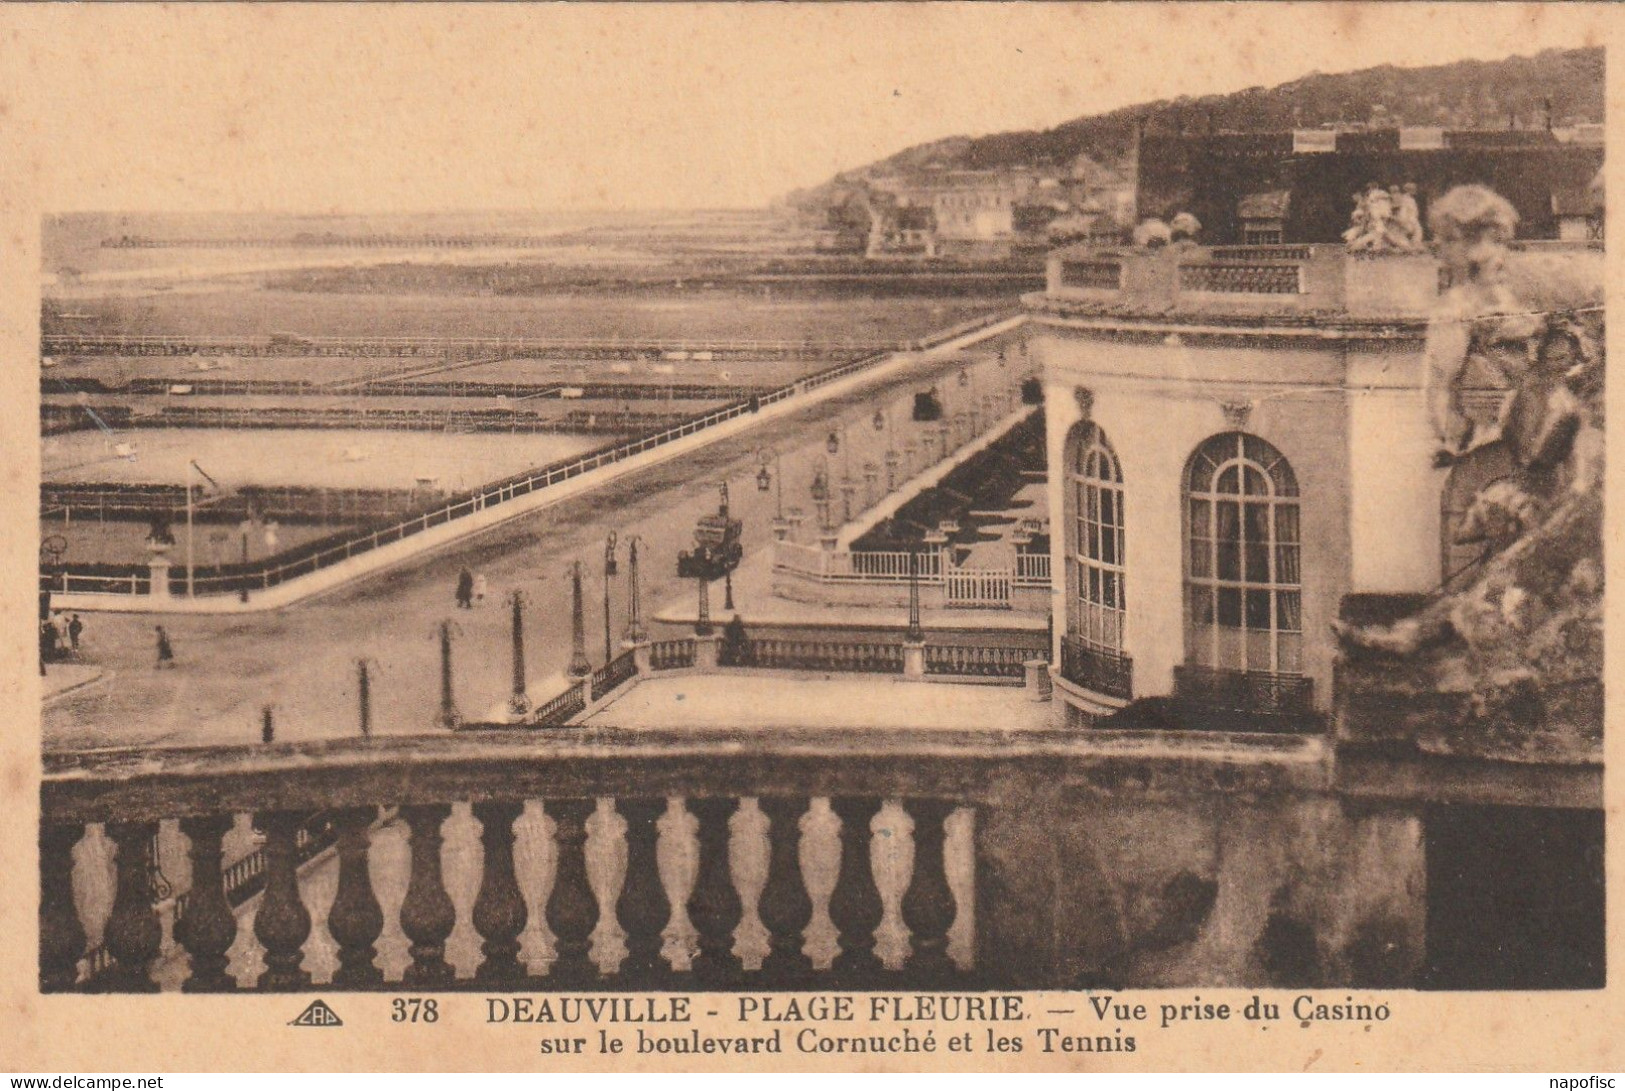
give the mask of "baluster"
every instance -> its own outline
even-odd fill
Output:
[[[376,952],[375,944],[383,928],[383,913],[373,889],[369,865],[370,827],[378,815],[375,807],[341,809],[336,818],[339,871],[336,895],[328,914],[328,930],[338,944],[340,966],[333,975],[333,985],[350,988],[371,988],[382,984],[382,972],[374,963]]]
[[[721,986],[736,981],[742,970],[740,959],[733,953],[734,931],[743,917],[742,903],[734,886],[729,853],[730,841],[729,820],[738,807],[737,799],[709,797],[690,800],[688,806],[698,820],[697,834],[699,857],[695,885],[687,904],[688,914],[698,933],[698,953],[692,962],[696,978],[702,985]]]
[[[263,850],[266,863],[265,888],[254,925],[254,934],[263,946],[266,968],[258,980],[259,989],[267,991],[294,991],[309,984],[309,974],[302,969],[303,945],[311,930],[311,917],[300,896],[297,873],[298,864],[297,833],[306,815],[299,812],[273,811],[255,815],[255,825],[267,835]]]
[[[84,831],[79,824],[65,825],[40,823],[39,837],[41,883],[39,961],[40,988],[42,992],[70,991],[77,985],[78,963],[85,952],[87,938],[80,921],[73,895],[73,849]]]
[[[513,851],[514,839],[513,824],[523,810],[522,802],[504,801],[484,801],[473,804],[472,812],[482,825],[481,839],[484,850],[481,885],[472,910],[472,922],[484,941],[482,947],[484,957],[475,974],[476,980],[490,985],[522,981],[527,971],[517,958],[520,947],[518,937],[523,931],[528,918],[528,911],[515,877]]]
[[[451,811],[446,804],[404,805],[400,810],[410,828],[410,878],[400,912],[400,923],[403,933],[409,938],[412,963],[404,972],[403,983],[412,986],[445,986],[454,979],[453,969],[445,959],[445,944],[455,925],[455,907],[444,887],[441,868],[442,826]]]
[[[619,976],[624,982],[633,985],[648,983],[658,978],[667,968],[661,956],[664,929],[670,920],[671,906],[659,874],[657,854],[658,822],[666,807],[664,799],[617,799],[616,808],[626,821],[627,860],[625,881],[616,904],[616,918],[626,934],[627,954],[620,967]]]
[[[762,965],[763,978],[774,985],[796,984],[806,979],[811,971],[811,960],[803,953],[804,931],[812,919],[813,904],[806,890],[800,864],[800,820],[809,808],[806,797],[761,797],[757,803],[769,820],[769,858],[767,879],[759,903],[759,912],[764,926],[768,929],[770,950]]]
[[[554,820],[557,851],[555,876],[545,911],[547,922],[555,937],[556,957],[550,973],[558,982],[567,983],[589,980],[596,975],[596,968],[590,959],[591,935],[599,920],[600,908],[591,887],[585,863],[586,821],[597,807],[593,799],[544,800],[544,811]]]
[[[947,933],[957,917],[956,901],[947,880],[943,850],[945,833],[944,822],[955,807],[950,801],[927,799],[904,800],[904,808],[914,823],[914,854],[913,875],[901,902],[902,916],[912,935],[912,949],[905,968],[924,982],[941,982],[952,974],[954,967],[947,953]]]
[[[229,962],[228,952],[237,935],[237,919],[225,893],[222,870],[223,836],[233,828],[231,815],[190,816],[180,820],[180,828],[190,841],[191,889],[185,904],[185,911],[175,923],[175,936],[190,955],[191,972],[182,990],[196,993],[230,991],[237,989],[236,979],[226,972]]]
[[[883,919],[884,907],[874,878],[870,853],[871,823],[881,806],[881,799],[869,797],[835,797],[830,800],[831,808],[841,820],[840,834],[841,856],[836,882],[830,901],[830,916],[837,928],[840,951],[832,964],[836,974],[845,982],[859,984],[873,979],[883,967],[873,950],[875,942],[874,931]]]
[[[156,992],[159,988],[149,975],[149,964],[161,952],[162,930],[154,907],[149,845],[157,829],[157,822],[117,822],[108,824],[107,832],[116,843],[116,893],[102,944],[115,961],[108,973],[106,985],[110,992]]]

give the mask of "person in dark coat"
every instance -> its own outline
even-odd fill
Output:
[[[167,633],[162,626],[156,626],[156,640],[157,660],[156,665],[158,669],[173,669],[175,665],[174,653]]]
[[[470,570],[465,567],[459,573],[456,589],[456,603],[459,608],[472,608],[472,602],[474,579]]]
[[[81,637],[84,627],[83,623],[79,615],[76,613],[71,616],[67,626],[71,648],[76,654],[79,650]]]

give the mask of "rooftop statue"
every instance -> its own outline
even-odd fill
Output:
[[[1342,236],[1351,251],[1418,252],[1424,250],[1424,235],[1416,195],[1416,186],[1412,183],[1384,188],[1373,182],[1362,191],[1354,194],[1350,225]]]
[[[1158,218],[1148,218],[1135,227],[1132,234],[1133,245],[1140,248],[1156,248],[1168,245],[1173,241],[1173,233],[1169,224]]]

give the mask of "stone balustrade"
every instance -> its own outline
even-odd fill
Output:
[[[42,789],[40,986],[45,990],[157,991],[160,978],[190,990],[707,988],[1055,987],[1127,954],[1137,922],[1076,920],[1080,897],[1100,906],[1100,885],[1127,881],[1180,891],[1172,876],[1105,875],[1090,829],[1112,814],[1114,846],[1158,840],[1154,822],[1130,829],[1137,801],[1188,809],[1198,824],[1213,795],[1269,800],[1268,813],[1324,790],[1327,765],[1313,740],[1150,739],[1130,733],[800,732],[738,736],[600,731],[394,737],[236,747],[49,755]],[[243,907],[230,884],[226,840],[247,814],[262,838],[258,901]],[[187,889],[168,944],[151,848],[162,828],[185,861]],[[112,898],[102,921],[80,915],[87,898],[87,837],[111,846]],[[809,859],[811,809],[839,821],[836,861]],[[405,892],[383,893],[376,847],[391,829]],[[686,881],[673,879],[674,829],[690,828],[693,861]],[[386,925],[409,944],[405,963],[385,971],[380,950]],[[226,967],[245,942],[263,951],[263,969],[249,978]],[[834,926],[833,957],[811,958],[808,939],[816,919]],[[453,831],[477,823],[479,849],[454,865]],[[447,941],[471,928],[478,941],[477,963],[450,957]],[[334,847],[308,862],[312,816],[320,812]],[[671,955],[671,925],[682,914],[694,933],[686,958]],[[525,936],[543,921],[551,940],[543,974]],[[765,955],[743,958],[745,920],[765,930]],[[1173,864],[1210,870],[1215,859],[1204,850]],[[326,968],[314,969],[317,940],[337,947]],[[617,878],[601,878],[605,858],[625,860]],[[903,938],[881,952],[885,919]],[[754,877],[735,870],[757,850]],[[89,932],[101,935],[99,957],[86,949]],[[757,823],[755,838],[745,832],[743,809]]]

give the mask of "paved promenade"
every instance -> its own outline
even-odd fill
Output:
[[[101,615],[87,620],[84,659],[117,677],[51,702],[42,713],[46,748],[247,742],[259,739],[261,705],[272,704],[278,739],[329,737],[357,731],[356,659],[371,661],[374,730],[402,734],[437,731],[439,662],[436,627],[443,618],[455,622],[455,697],[463,712],[478,714],[504,698],[510,687],[509,612],[504,599],[516,587],[527,595],[527,669],[532,680],[560,674],[569,660],[569,562],[584,561],[589,654],[595,665],[603,661],[602,555],[605,532],[618,533],[622,574],[612,587],[612,619],[617,642],[626,619],[626,540],[642,536],[642,598],[649,612],[693,583],[675,579],[676,552],[690,547],[693,522],[716,506],[716,482],[730,480],[735,515],[744,520],[746,556],[767,551],[776,494],[754,488],[760,447],[774,446],[786,479],[805,480],[832,428],[867,429],[878,398],[897,397],[956,373],[966,360],[993,355],[1000,342],[989,340],[960,357],[919,361],[871,384],[663,464],[648,467],[430,555],[284,610],[242,617]],[[453,591],[463,566],[487,576],[488,598],[470,611],[455,608]],[[177,655],[175,670],[155,670],[155,624],[162,623]]]

